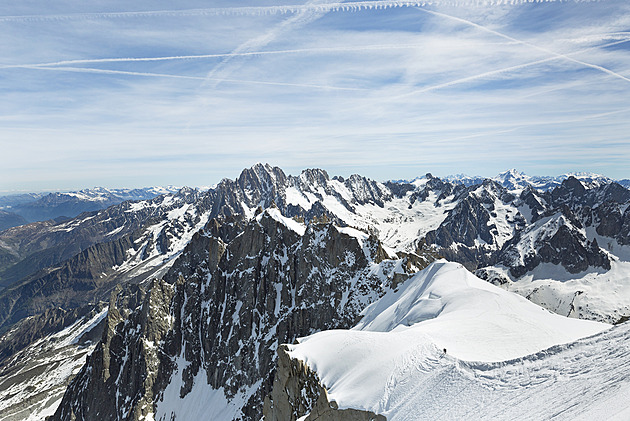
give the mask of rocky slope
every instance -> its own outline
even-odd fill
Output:
[[[100,338],[106,306],[96,305],[69,312],[59,309],[51,310],[36,317],[27,319],[19,323],[6,335],[0,338],[0,410],[3,420],[11,421],[28,420],[42,420],[48,415],[52,415],[58,406],[73,375],[77,374]]]
[[[310,169],[291,177],[275,166],[257,164],[233,180],[226,179],[205,193],[190,189],[148,200],[128,202],[66,221],[34,223],[0,232],[0,257],[6,257],[1,277],[7,288],[0,293],[0,323],[6,332],[26,317],[49,319],[59,330],[68,324],[55,324],[52,309],[59,307],[70,315],[113,297],[105,332],[94,354],[64,398],[56,419],[93,418],[97,412],[119,417],[170,419],[172,413],[183,420],[211,411],[217,419],[256,418],[271,387],[277,346],[318,330],[352,326],[364,307],[438,255],[460,262],[486,280],[516,292],[560,314],[615,322],[630,314],[630,285],[625,274],[630,274],[629,192],[615,183],[586,184],[569,177],[556,189],[544,192],[529,185],[518,191],[490,179],[471,186],[443,181],[429,174],[413,182],[381,183],[356,175],[347,178],[331,177],[323,170]],[[9,358],[55,330],[24,336],[24,342],[8,336],[4,346]]]
[[[28,223],[23,217],[15,213],[0,210],[0,232],[10,228]]]
[[[261,413],[264,397],[270,392],[275,365],[275,353],[280,343],[291,342],[297,337],[320,330],[352,326],[365,306],[383,294],[390,286],[429,261],[411,254],[401,259],[389,255],[376,238],[350,228],[339,228],[330,223],[302,225],[281,215],[275,207],[259,214],[230,243],[205,231],[196,236],[163,280],[154,281],[148,292],[130,294],[134,299],[119,298],[111,303],[104,336],[88,363],[74,380],[55,415],[54,420],[91,419],[97,414],[113,419],[193,419],[195,414],[216,419],[257,419]],[[206,399],[199,403],[199,393],[205,393]]]

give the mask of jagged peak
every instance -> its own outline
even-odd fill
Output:
[[[481,184],[471,187],[471,193],[478,195],[482,195],[486,194],[491,193],[498,196],[506,192],[507,191],[505,187],[496,181],[492,179],[485,179]]]
[[[281,175],[282,177],[286,177],[284,173],[281,168],[265,163],[264,164],[259,162],[253,165],[252,167],[243,169],[239,177],[238,178],[239,180],[244,177],[250,177],[255,176],[260,179],[264,177],[269,178],[275,180],[278,175]]]
[[[330,179],[328,174],[325,170],[317,168],[309,168],[303,170],[300,174],[299,178],[304,182],[308,183],[319,182],[326,182]]]

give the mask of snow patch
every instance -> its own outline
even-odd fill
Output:
[[[306,226],[300,223],[293,219],[283,216],[281,212],[276,208],[268,208],[256,218],[259,223],[262,219],[262,215],[266,213],[268,215],[278,222],[282,223],[284,225],[301,236],[303,236],[306,230]]]

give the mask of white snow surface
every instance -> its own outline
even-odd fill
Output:
[[[304,224],[300,223],[293,219],[283,216],[281,212],[275,207],[272,207],[265,210],[264,212],[257,216],[257,220],[259,223],[262,217],[265,213],[275,220],[281,223],[301,236],[303,236],[306,230],[306,226]]]
[[[299,340],[298,345],[290,345],[290,355],[306,362],[319,376],[329,393],[329,399],[336,401],[340,408],[362,409],[385,415],[388,420],[437,419],[493,419],[550,418],[552,407],[527,415],[522,407],[547,398],[563,401],[584,399],[574,390],[561,396],[535,395],[535,390],[560,389],[557,376],[568,380],[577,371],[586,385],[590,376],[606,376],[606,369],[591,371],[589,367],[568,367],[566,362],[581,356],[549,356],[548,348],[572,342],[608,330],[611,326],[603,323],[568,318],[554,314],[513,293],[498,288],[476,277],[459,264],[441,260],[434,263],[367,308],[361,321],[353,330],[337,330],[321,332]],[[627,376],[616,380],[626,389],[616,389],[630,392],[630,382]],[[591,350],[592,358],[603,358],[604,352]],[[495,398],[509,399],[509,405],[502,402],[496,405]],[[564,349],[573,352],[571,346],[563,345]],[[493,411],[494,415],[487,418],[487,411]],[[599,408],[604,412],[609,409],[604,405]],[[527,357],[538,352],[540,357]],[[626,361],[630,351],[625,350]]]
[[[572,317],[609,322],[616,322],[623,315],[630,314],[630,246],[619,245],[614,239],[598,235],[593,227],[578,229],[588,241],[597,240],[598,245],[611,257],[611,270],[590,266],[585,272],[571,274],[564,267],[550,263],[542,263],[518,279],[510,275],[509,268],[501,265],[485,268],[488,272],[494,272],[511,281],[501,287],[523,296],[536,303],[556,313]],[[520,241],[515,249],[518,253],[513,255],[515,263],[523,265],[527,255],[535,253],[537,246],[549,240],[557,231],[560,226],[565,225],[577,230],[566,217],[558,213],[541,219],[522,232]]]

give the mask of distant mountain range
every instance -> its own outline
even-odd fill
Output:
[[[519,358],[601,330],[630,318],[630,190],[616,182],[589,175],[567,176],[554,187],[545,188],[513,170],[468,186],[463,177],[450,181],[427,175],[414,180],[382,183],[357,175],[332,177],[322,169],[307,169],[294,177],[271,165],[257,164],[234,180],[226,179],[207,190],[185,188],[148,199],[127,201],[68,219],[33,222],[0,232],[0,349],[0,412],[11,421],[51,415],[53,420],[90,420],[95,419],[160,420],[209,418],[216,420],[259,420],[264,412],[272,419],[315,419],[320,412],[338,411],[321,419],[361,419],[405,412],[386,409],[409,389],[397,389],[408,371],[436,365],[448,347],[445,369],[435,371],[437,377],[417,377],[429,386],[443,384],[453,400],[470,372],[480,376],[486,366],[493,382],[505,385],[505,396],[518,396],[519,379],[502,383],[498,349],[480,349],[490,365],[470,365],[456,350],[458,341],[488,343],[490,333],[477,331],[486,323],[517,341],[519,330],[510,320],[524,323],[523,332],[548,332],[548,342],[510,343]],[[282,346],[320,331],[354,328],[340,343],[351,343],[355,330],[366,330],[370,313],[381,322],[378,338],[394,338],[398,332],[419,324],[417,331],[427,335],[432,324],[445,335],[444,344],[429,335],[397,360],[381,360],[384,367],[394,363],[395,372],[380,371],[383,406],[341,407],[325,398],[330,379],[349,378],[343,358],[330,367],[307,365],[311,354],[315,359],[336,347],[326,347],[301,357]],[[559,363],[575,353],[554,353],[537,374],[541,379],[569,375],[570,363]],[[626,369],[605,370],[606,354],[596,354],[580,367],[596,365],[605,385],[628,373]],[[603,347],[628,350],[623,334],[613,333],[580,349],[592,353]],[[425,402],[415,407],[430,418],[445,415],[428,388]],[[597,330],[581,329],[589,324],[553,323],[560,316],[597,322]],[[391,342],[369,341],[384,353],[361,353],[365,356],[384,356]],[[518,412],[537,409],[537,401],[519,403]],[[468,399],[493,397],[479,392],[462,394]],[[470,316],[470,334],[458,326],[465,321]],[[621,350],[614,361],[630,360]],[[449,375],[464,366],[463,377]],[[427,358],[415,352],[428,348]],[[512,303],[522,303],[523,313]],[[541,318],[524,317],[539,312]],[[443,282],[434,281],[446,272]]]
[[[174,193],[179,189],[170,185],[166,187],[150,187],[135,189],[109,189],[98,187],[73,192],[29,193],[0,196],[0,231],[26,223],[75,217],[84,212],[90,212],[103,209],[128,200],[143,200],[150,199],[163,194]],[[559,186],[565,180],[569,177],[574,177],[578,179],[588,188],[615,182],[630,189],[630,179],[614,180],[601,175],[590,173],[570,173],[554,177],[548,176],[528,176],[514,169],[510,169],[490,179],[498,183],[513,193],[518,193],[529,185],[540,191],[547,191]],[[466,186],[481,184],[486,178],[478,176],[470,176],[459,174],[445,177],[443,179],[454,184],[462,184]],[[393,183],[422,183],[426,176],[410,180],[397,180]]]
[[[72,218],[84,212],[90,212],[100,210],[130,200],[142,200],[154,198],[159,195],[175,192],[179,189],[168,185],[168,187],[151,187],[136,189],[109,189],[98,187],[72,192],[34,193],[0,196],[0,231],[15,226],[21,225],[28,222],[34,222],[62,218]]]
[[[627,188],[630,188],[630,179],[616,180],[597,174],[585,172],[581,172],[569,173],[558,176],[529,176],[515,169],[511,169],[490,178],[512,192],[522,191],[525,187],[529,185],[538,190],[543,191],[547,191],[560,186],[563,181],[570,177],[573,177],[579,180],[587,187],[594,187],[615,182]],[[470,186],[482,183],[486,178],[478,176],[470,176],[462,174],[445,176],[443,180],[455,183],[459,183]]]

